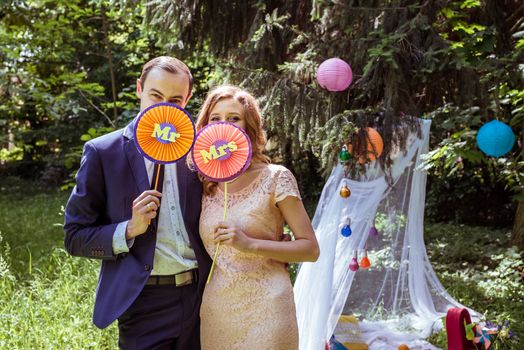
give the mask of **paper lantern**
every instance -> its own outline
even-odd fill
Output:
[[[348,63],[341,59],[337,58],[332,58],[323,62],[319,67],[317,71],[316,77],[318,82],[320,86],[330,91],[335,92],[343,91],[347,89],[350,85],[352,81],[353,77],[351,68]]]
[[[367,135],[366,139],[367,143],[366,147],[360,145],[358,140],[355,138],[350,145],[348,143],[348,150],[353,156],[357,157],[357,161],[361,164],[367,163],[368,161],[372,161],[381,155],[384,147],[383,140],[379,133],[375,129],[371,128],[366,128]]]
[[[479,149],[489,156],[498,157],[503,156],[511,150],[515,141],[515,136],[511,128],[506,124],[497,120],[494,120],[483,125],[477,133],[477,142]]]

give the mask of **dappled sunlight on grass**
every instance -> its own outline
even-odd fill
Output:
[[[61,207],[65,204],[68,194],[51,192],[34,194],[7,191],[2,193],[0,200],[0,211],[5,214],[0,219],[0,234],[3,238],[0,244],[0,321],[0,349],[117,349],[117,328],[115,324],[103,331],[96,328],[91,321],[92,311],[99,267],[99,262],[70,257],[63,248],[63,237]]]
[[[0,349],[117,349],[117,328],[116,323],[102,331],[93,326],[91,320],[99,265],[97,261],[70,257],[63,248],[62,209],[67,200],[68,194],[31,189],[30,185],[25,184],[21,187],[15,184],[0,191],[0,211],[5,214],[0,217],[0,321]],[[442,283],[449,293],[464,305],[484,314],[491,320],[510,321],[510,328],[524,336],[524,326],[520,323],[524,318],[524,291],[522,254],[509,245],[509,230],[499,230],[481,227],[470,227],[451,224],[426,224],[426,238],[428,256]],[[447,348],[445,332],[430,337],[431,341],[442,348]],[[292,264],[291,273],[294,277],[296,266]]]
[[[521,339],[524,335],[524,297],[523,254],[510,245],[510,230],[479,227],[472,227],[453,224],[428,224],[425,237],[427,251],[433,266],[444,286],[451,295],[464,305],[484,315],[486,319],[495,322],[510,321],[509,328],[517,333]],[[434,343],[443,348],[447,347],[445,334],[439,334],[430,338]]]

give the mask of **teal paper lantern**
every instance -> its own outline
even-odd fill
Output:
[[[477,133],[477,144],[481,151],[489,156],[498,157],[503,156],[511,150],[515,141],[515,136],[511,128],[506,124],[497,120],[494,120],[483,125]]]

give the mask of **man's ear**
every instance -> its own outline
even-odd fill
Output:
[[[190,93],[184,101],[184,105],[181,107],[185,108],[187,105],[189,101],[192,96],[192,93]]]
[[[140,79],[137,79],[136,86],[136,94],[139,99],[141,98],[142,89],[141,84],[141,83]]]

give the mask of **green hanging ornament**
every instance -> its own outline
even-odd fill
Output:
[[[342,149],[339,154],[339,157],[340,161],[348,161],[350,158],[350,154],[346,146],[344,145],[342,148]]]

